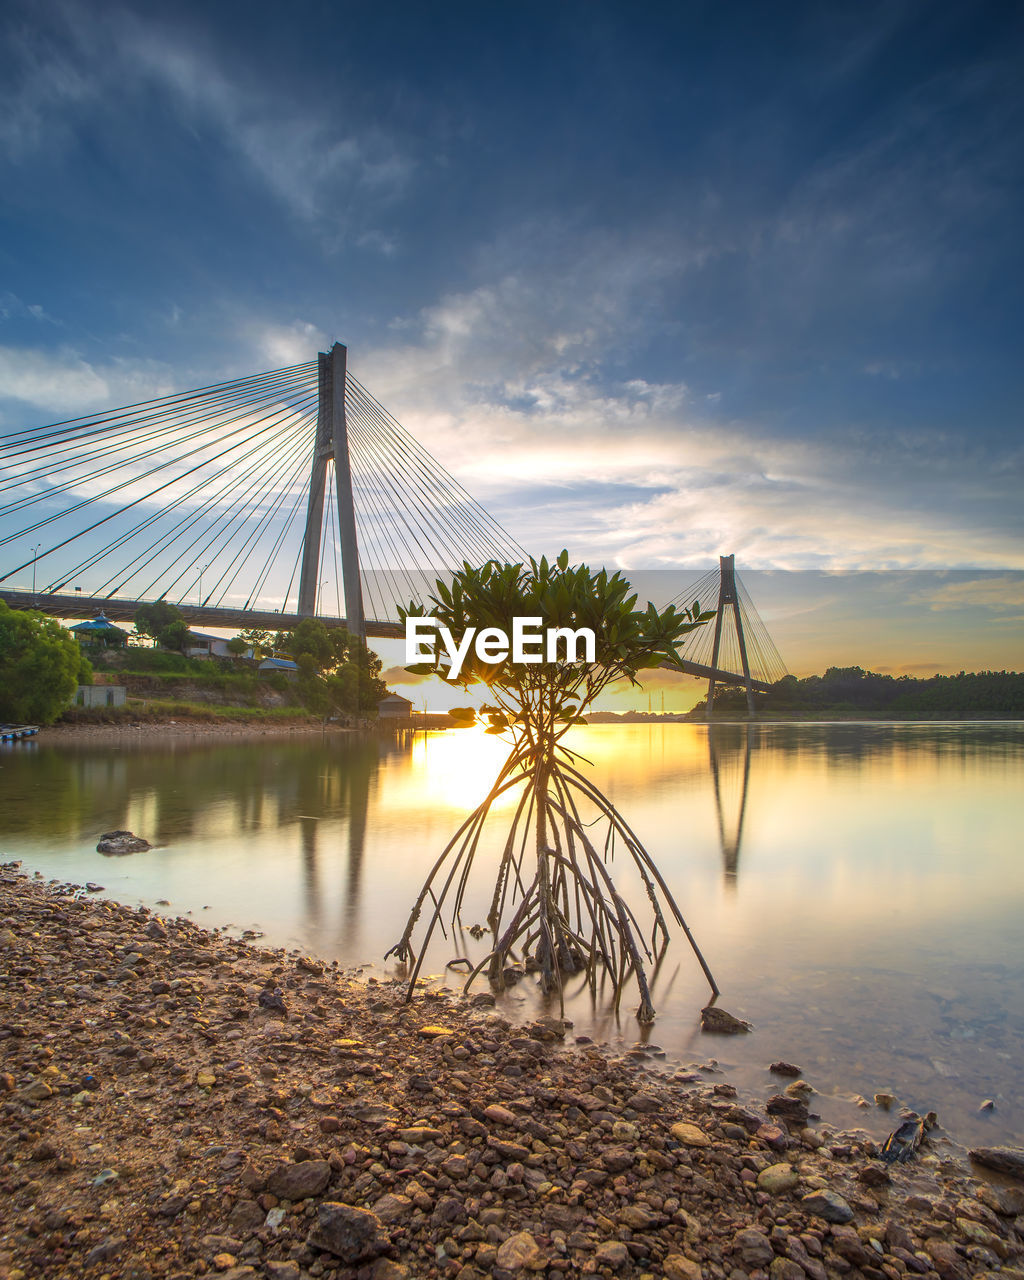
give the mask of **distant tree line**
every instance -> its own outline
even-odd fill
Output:
[[[937,675],[925,678],[879,674],[856,667],[829,667],[824,674],[800,679],[790,675],[775,683],[767,693],[757,695],[758,716],[775,719],[848,719],[855,718],[909,720],[1024,719],[1024,674],[1004,671],[962,672],[949,676]],[[742,718],[746,715],[745,691],[739,687],[716,690],[714,716]],[[690,714],[692,719],[706,718],[706,700],[701,701]]]

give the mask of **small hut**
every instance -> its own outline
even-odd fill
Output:
[[[398,694],[391,693],[377,703],[378,718],[383,719],[410,719],[412,712],[412,702]]]
[[[128,633],[108,620],[101,609],[94,619],[76,625],[69,629],[77,637],[80,643],[88,646],[109,648],[122,647],[126,644]]]

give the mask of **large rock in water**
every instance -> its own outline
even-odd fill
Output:
[[[718,1034],[745,1034],[751,1030],[751,1024],[736,1017],[724,1009],[709,1005],[701,1010],[701,1023],[702,1031]]]
[[[102,854],[119,856],[148,850],[152,847],[149,842],[128,830],[117,830],[102,834],[96,848]]]
[[[971,1159],[984,1166],[999,1172],[1019,1179],[1024,1180],[1024,1150],[1004,1147],[987,1148],[970,1149],[969,1154]]]

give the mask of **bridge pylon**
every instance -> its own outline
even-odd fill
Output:
[[[712,671],[708,684],[707,703],[707,719],[712,720],[716,679],[714,670],[718,667],[723,620],[726,608],[730,606],[733,611],[746,694],[748,714],[752,720],[755,716],[755,711],[752,682],[736,583],[734,555],[720,556],[720,578],[711,665]]]
[[[334,461],[336,497],[347,627],[355,636],[365,637],[365,626],[360,579],[358,544],[352,486],[345,402],[347,367],[347,347],[336,342],[328,353],[319,352],[317,429],[312,462],[299,584],[298,614],[314,617],[317,612],[324,505],[328,461]]]

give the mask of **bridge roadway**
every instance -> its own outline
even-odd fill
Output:
[[[116,597],[100,598],[74,594],[31,592],[0,589],[0,598],[13,609],[34,610],[61,619],[92,619],[101,611],[112,622],[132,622],[137,608],[150,602]],[[174,602],[188,624],[230,629],[260,628],[272,631],[291,630],[307,616],[313,616],[328,627],[344,625],[345,619],[332,616],[306,615],[249,609],[235,609]],[[668,663],[660,664],[664,669],[678,670],[705,681],[713,677],[718,684],[745,686],[743,675],[684,660],[677,667]],[[402,639],[405,629],[397,622],[366,620],[365,625],[366,637]],[[755,691],[767,692],[771,685],[753,678],[750,683]]]

